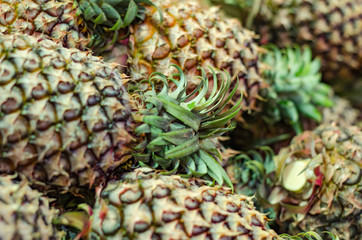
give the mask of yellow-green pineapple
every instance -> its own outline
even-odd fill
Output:
[[[325,238],[315,232],[311,231],[300,233],[293,237],[287,234],[278,235],[266,225],[271,221],[266,216],[255,209],[252,198],[241,194],[233,194],[230,188],[210,186],[208,182],[196,178],[188,179],[177,176],[167,176],[160,172],[147,168],[140,168],[135,171],[123,174],[120,180],[110,182],[103,189],[99,189],[96,203],[93,208],[85,204],[79,205],[77,210],[72,210],[64,213],[55,221],[57,226],[72,227],[74,234],[85,239],[162,239],[166,240],[177,239],[212,239],[216,240],[229,239],[269,239],[273,240],[292,239],[300,240],[323,239],[339,240],[337,236],[328,232]]]
[[[209,77],[213,77],[208,67],[209,66],[227,70],[230,74],[234,85],[240,78],[240,84],[231,105],[243,96],[243,110],[253,111],[258,108],[259,89],[266,87],[260,73],[260,63],[258,57],[260,50],[254,40],[254,33],[242,27],[237,19],[230,19],[220,14],[217,8],[211,8],[195,0],[178,1],[174,0],[152,0],[153,5],[145,6],[145,17],[143,21],[139,21],[130,25],[130,36],[126,39],[120,39],[119,43],[106,54],[104,58],[123,64],[128,63],[131,78],[135,80],[146,78],[155,71],[168,75],[174,72],[174,69],[168,67],[172,64],[178,64],[190,80],[190,90],[198,84],[201,73],[200,67],[206,71]],[[245,111],[240,111],[239,116]]]
[[[54,240],[61,239],[62,234],[56,230],[52,223],[53,219],[57,216],[58,211],[50,206],[49,200],[37,191],[30,188],[27,181],[23,180],[19,181],[15,180],[14,176],[0,176],[0,183],[0,239],[5,240]]]
[[[273,230],[269,230],[266,225],[268,221],[267,217],[254,209],[252,198],[245,196],[232,194],[229,188],[208,186],[206,181],[198,179],[185,179],[178,176],[165,176],[162,172],[158,173],[148,168],[142,168],[123,175],[120,181],[109,182],[102,191],[93,210],[87,206],[81,205],[82,210],[64,213],[58,222],[67,225],[71,225],[82,230],[81,234],[87,239],[231,239],[241,239],[245,238],[258,239],[273,239],[278,236]]]

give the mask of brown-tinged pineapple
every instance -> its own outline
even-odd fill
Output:
[[[276,44],[281,47],[291,46],[295,43],[300,44],[308,44],[312,46],[313,52],[321,58],[323,67],[324,79],[330,79],[339,77],[339,81],[343,81],[355,78],[361,74],[362,60],[362,0],[356,0],[262,0],[258,1],[240,0],[211,0],[212,3],[222,5],[222,9],[235,17],[241,18],[244,24],[257,32],[260,36],[260,43],[266,43],[271,42]]]
[[[348,126],[355,125],[359,126],[361,120],[362,114],[358,109],[352,107],[350,102],[347,100],[338,96],[334,96],[332,100],[333,100],[334,104],[333,106],[328,108],[324,108],[321,110],[322,116],[322,124],[331,124],[333,123],[339,126],[347,127]],[[305,119],[303,123],[304,129],[308,130],[312,130],[317,127],[316,123],[312,123],[312,122]]]
[[[78,48],[84,50],[89,43],[90,43],[91,37],[84,22],[77,15],[77,10],[73,5],[75,1],[61,1],[53,0],[49,1],[33,0],[0,0],[0,32],[4,34],[10,34],[14,32],[22,32],[29,35],[38,36],[42,34],[48,35],[51,38],[62,42],[64,46]]]
[[[289,147],[282,149],[274,159],[275,165],[275,175],[270,175],[274,185],[264,185],[260,193],[269,203],[273,205],[278,213],[277,220],[281,226],[283,231],[294,234],[300,231],[313,230],[319,232],[326,230],[339,235],[341,239],[359,239],[362,226],[361,218],[362,204],[362,183],[361,179],[362,173],[362,131],[357,127],[340,127],[333,125],[321,125],[312,132],[308,131],[295,137]]]

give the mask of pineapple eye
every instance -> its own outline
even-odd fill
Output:
[[[112,235],[114,234],[120,229],[121,225],[121,218],[119,214],[119,210],[115,207],[113,205],[109,205],[106,213],[102,222],[102,229],[105,235]]]
[[[131,189],[129,189],[121,195],[120,200],[121,198],[121,202],[128,204],[131,204],[139,200],[142,196],[142,192],[138,191],[134,191]]]
[[[137,232],[141,233],[146,231],[148,228],[149,230],[150,224],[144,221],[139,221],[135,223],[134,226],[134,231]]]

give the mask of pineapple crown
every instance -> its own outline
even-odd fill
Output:
[[[270,147],[266,146],[262,146],[247,151],[228,159],[227,166],[227,170],[228,174],[232,176],[232,179],[236,187],[235,193],[239,194],[243,194],[249,196],[253,196],[257,195],[257,197],[253,198],[256,208],[260,211],[267,214],[268,218],[275,219],[276,217],[276,213],[273,208],[268,208],[259,203],[259,198],[258,191],[264,181],[270,181],[265,177],[274,171],[275,167],[273,159],[274,155],[274,151]]]
[[[209,81],[205,73],[202,69],[201,82],[195,90],[189,94],[186,93],[187,79],[180,67],[173,65],[179,72],[168,79],[162,73],[155,73],[151,75],[149,80],[152,84],[152,89],[144,93],[136,87],[134,95],[144,104],[134,118],[142,124],[135,129],[137,135],[146,134],[145,139],[133,149],[138,153],[134,154],[140,165],[170,170],[164,174],[180,173],[180,167],[184,177],[204,177],[212,179],[221,185],[225,182],[232,188],[231,181],[216,159],[222,157],[211,139],[233,129],[229,122],[241,109],[241,99],[229,110],[221,112],[236,91],[237,84],[228,95],[231,82],[229,74],[225,71],[224,73],[219,70],[210,69],[213,75],[213,88],[209,94]],[[163,87],[161,91],[156,92],[153,82],[157,80],[161,80]],[[171,92],[168,81],[173,82],[176,87]],[[221,86],[218,88],[218,74],[222,80]]]
[[[118,34],[120,30],[125,28],[135,21],[144,19],[144,14],[145,8],[143,5],[155,5],[149,0],[77,0],[74,6],[79,9],[77,13],[84,16],[84,18],[92,29],[94,29],[96,32],[90,44],[91,46],[104,44],[105,39],[101,36],[111,34],[113,37],[111,44],[117,40]]]
[[[307,232],[303,232],[299,233],[296,235],[292,236],[288,234],[285,233],[280,235],[281,238],[285,240],[328,240],[326,239],[335,240],[340,240],[340,239],[337,235],[333,233],[328,231],[324,231],[322,232],[323,234],[329,236],[324,238],[321,235],[314,231],[309,231]]]
[[[228,160],[228,164],[234,172],[230,174],[235,177],[234,181],[238,184],[238,193],[243,194],[249,195],[254,195],[255,191],[257,187],[262,181],[265,175],[273,171],[275,167],[273,162],[274,152],[270,147],[266,146],[262,146],[254,149],[249,150],[233,157]]]
[[[279,49],[273,45],[268,45],[269,52],[263,56],[263,62],[268,65],[273,67],[264,71],[265,80],[271,87],[262,90],[262,96],[266,98],[266,103],[265,107],[266,113],[265,121],[272,124],[282,120],[293,126],[296,133],[301,133],[302,129],[300,121],[300,116],[306,117],[318,122],[322,121],[322,116],[318,108],[320,106],[325,107],[329,107],[333,106],[333,102],[330,98],[332,91],[330,86],[321,82],[321,77],[320,68],[321,64],[319,59],[312,59],[311,49],[308,47],[301,48],[297,46],[291,48]]]

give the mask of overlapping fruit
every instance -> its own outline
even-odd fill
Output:
[[[0,239],[30,240],[107,239],[244,239],[277,240],[285,239],[310,240],[359,240],[362,227],[362,154],[361,111],[352,107],[349,102],[333,93],[351,94],[352,105],[359,107],[358,90],[350,79],[360,77],[361,50],[361,3],[357,1],[216,1],[232,8],[221,9],[198,0],[0,0]],[[241,21],[225,16],[221,10],[234,13],[242,9]],[[337,89],[321,81],[341,76]],[[260,47],[266,40],[275,44]],[[248,29],[256,29],[260,36]]]

